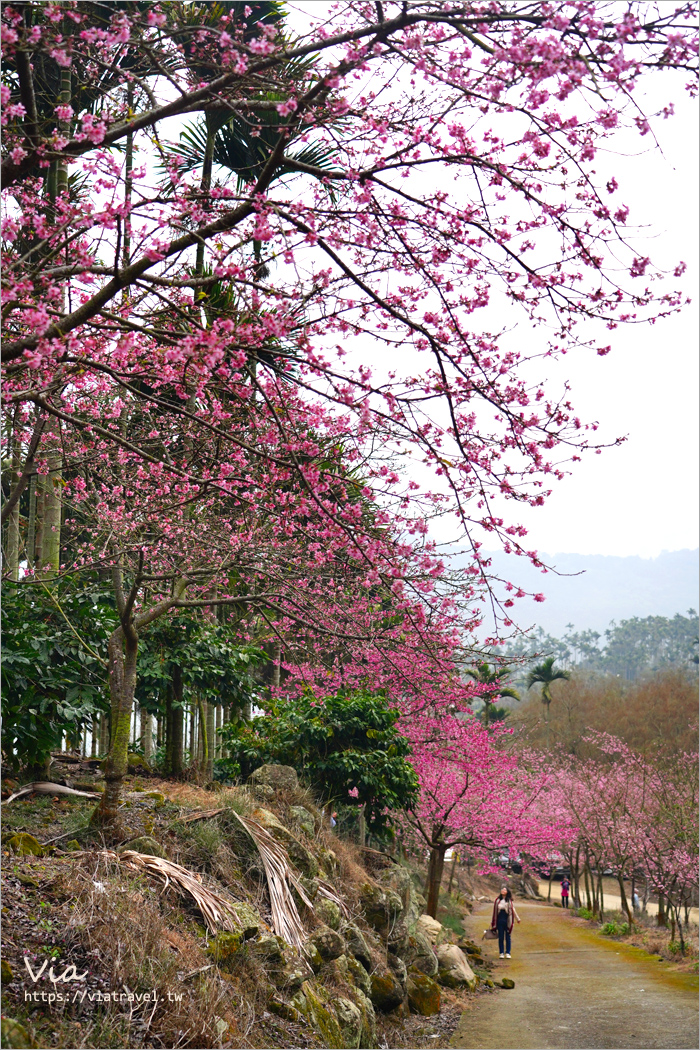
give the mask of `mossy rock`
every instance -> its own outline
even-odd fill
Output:
[[[313,838],[315,833],[315,824],[313,815],[304,806],[291,806],[290,812],[297,823],[308,836]]]
[[[3,959],[0,963],[0,977],[3,984],[11,982],[14,976],[11,966],[7,960]]]
[[[402,901],[396,892],[390,889],[384,889],[375,883],[367,882],[360,888],[360,903],[366,919],[369,925],[379,932],[384,931],[398,920],[403,910]]]
[[[397,977],[388,969],[383,973],[371,973],[371,990],[370,997],[374,1006],[382,1013],[388,1013],[395,1009],[403,1003],[403,991]]]
[[[503,977],[499,983],[500,987],[504,989],[514,989],[516,983],[512,979]]]
[[[268,1002],[267,1007],[270,1012],[284,1020],[294,1023],[298,1022],[301,1017],[300,1011],[293,1006],[281,1000],[272,999]]]
[[[390,952],[387,955],[387,960],[388,966],[397,979],[403,990],[405,990],[407,978],[407,970],[404,962],[397,956]]]
[[[338,932],[325,925],[323,925],[314,931],[309,939],[316,947],[321,956],[324,961],[335,959],[345,954],[346,946],[344,939]]]
[[[14,1019],[3,1017],[1,1021],[0,1033],[1,1037],[0,1041],[2,1046],[6,1050],[32,1050],[37,1044],[32,1040],[24,1026]]]
[[[302,986],[301,991],[292,999],[292,1005],[299,1010],[318,1032],[322,1046],[331,1050],[343,1050],[345,1045],[341,1028],[335,1013],[329,1006],[324,992],[311,982],[307,981]]]
[[[334,1010],[340,1026],[343,1041],[342,1046],[353,1050],[357,1050],[360,1045],[362,1030],[362,1014],[357,1005],[346,998],[339,997],[334,1000]]]
[[[325,870],[332,874],[336,872],[338,868],[338,863],[337,856],[333,850],[325,848],[321,848],[319,851],[319,858]]]
[[[244,940],[242,931],[234,932],[219,932],[216,937],[209,945],[207,952],[219,968],[231,973],[235,964],[235,958]]]
[[[29,886],[35,888],[39,888],[39,884],[37,880],[30,876],[22,873],[18,873],[16,877],[20,883],[25,886]]]
[[[142,755],[135,753],[129,753],[127,759],[129,773],[134,773],[135,771],[142,770],[146,772],[151,772],[151,767]]]
[[[372,960],[371,953],[366,940],[359,928],[353,923],[347,923],[343,925],[342,932],[347,944],[348,950],[363,966],[368,973],[372,967]]]
[[[409,907],[413,890],[411,876],[407,869],[398,864],[395,864],[381,872],[377,879],[381,885],[397,894],[401,901],[402,905],[402,911],[406,912]]]
[[[397,955],[403,955],[406,951],[409,945],[409,941],[410,937],[408,927],[404,919],[402,918],[390,925],[387,934],[387,946],[390,951]]]
[[[235,902],[233,906],[238,921],[242,929],[244,938],[249,939],[257,936],[265,925],[259,915],[251,906],[244,902]]]
[[[408,938],[408,944],[403,953],[403,957],[411,971],[422,973],[433,979],[438,972],[438,960],[429,940],[421,931],[417,930],[414,934]]]
[[[251,945],[251,951],[257,956],[266,964],[284,964],[285,960],[285,950],[286,945],[282,938],[270,934],[262,936]]]
[[[41,843],[31,834],[25,832],[21,832],[13,835],[8,839],[6,844],[16,853],[22,856],[43,856],[45,851]]]
[[[277,791],[297,791],[299,786],[297,773],[293,767],[279,764],[267,764],[260,767],[252,773],[249,779],[252,784],[270,787]]]
[[[355,1001],[362,1015],[362,1027],[359,1046],[362,1050],[373,1050],[377,1045],[377,1037],[376,1016],[373,1004],[368,996],[359,989],[354,993]]]
[[[305,959],[297,957],[288,959],[281,967],[274,967],[269,970],[273,982],[278,989],[293,993],[300,989],[305,981],[312,979],[314,975],[310,965]]]
[[[156,804],[156,808],[160,806],[165,804],[166,798],[162,792],[156,791],[152,791],[144,792],[144,797],[154,800]]]
[[[347,978],[354,986],[361,991],[369,998],[371,994],[371,981],[368,973],[364,966],[354,956],[343,956],[347,961]]]
[[[167,859],[167,854],[161,845],[151,836],[140,836],[122,845],[118,850],[119,853],[129,850],[149,855]]]
[[[318,973],[323,964],[323,959],[316,945],[311,941],[307,941],[302,949],[302,954],[311,967],[314,973]]]
[[[322,922],[333,930],[338,931],[340,927],[341,917],[340,909],[336,903],[323,897],[315,906],[316,915],[320,918]]]
[[[439,1013],[441,1006],[441,994],[439,985],[424,974],[412,974],[408,976],[407,989],[409,1007],[412,1012],[425,1016],[431,1016]]]
[[[72,839],[65,843],[63,847],[64,851],[72,852],[79,851],[83,848],[77,839]]]

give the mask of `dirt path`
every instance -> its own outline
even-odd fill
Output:
[[[620,1048],[679,1050],[698,1048],[698,976],[675,973],[668,963],[660,963],[639,950],[603,939],[600,935],[550,907],[518,901],[517,908],[522,920],[513,933],[513,959],[499,961],[496,942],[487,942],[486,956],[496,959],[493,979],[511,976],[516,987],[482,999],[463,1015],[450,1045],[455,1050],[549,1050],[555,1048],[616,1050]],[[478,904],[466,921],[467,935],[478,941],[491,916],[491,904]]]

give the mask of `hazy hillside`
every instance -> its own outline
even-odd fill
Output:
[[[544,593],[547,600],[542,604],[524,598],[516,602],[516,621],[522,628],[536,624],[549,633],[559,636],[570,622],[577,630],[594,629],[603,631],[612,620],[657,615],[670,617],[698,607],[699,571],[699,553],[698,549],[664,552],[656,558],[646,559],[637,556],[621,557],[562,553],[554,555],[541,554],[545,562],[555,566],[560,575],[538,571],[523,559],[499,553],[490,554],[495,573],[520,585],[524,590]]]

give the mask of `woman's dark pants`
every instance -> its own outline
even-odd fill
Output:
[[[497,926],[499,946],[499,954],[507,953],[510,954],[511,950],[511,935],[508,929],[508,914],[505,912],[500,912],[497,918]],[[504,948],[505,941],[505,950]]]

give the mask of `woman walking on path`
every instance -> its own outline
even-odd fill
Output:
[[[505,958],[511,958],[511,934],[515,920],[520,923],[520,919],[515,909],[511,892],[507,886],[502,886],[499,895],[494,902],[491,928],[497,930],[499,945],[499,957],[504,959],[504,947],[505,949]]]
[[[562,907],[568,909],[569,905],[570,882],[569,882],[568,878],[564,877],[561,883],[561,889]]]

